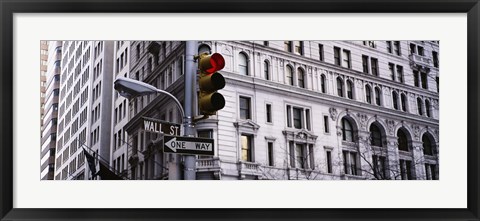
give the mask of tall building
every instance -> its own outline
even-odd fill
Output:
[[[93,175],[86,163],[84,149],[96,159],[96,165],[101,161],[106,165],[110,164],[110,151],[112,119],[113,64],[114,50],[114,41],[63,41],[62,46],[59,107],[58,116],[59,120],[55,160],[55,180],[76,179],[92,179]]]
[[[42,41],[41,46],[41,106],[41,148],[40,152],[41,161],[40,172],[42,180],[52,180],[54,171],[54,161],[56,140],[57,128],[58,102],[59,88],[60,70],[61,42],[51,41],[53,42]]]
[[[127,99],[119,95],[118,91],[112,90],[113,102],[112,127],[111,146],[110,163],[111,169],[125,178],[128,174],[128,161],[127,163],[128,155],[128,145],[126,133],[124,127],[128,121],[129,107],[129,103]],[[116,79],[120,77],[130,77],[130,64],[129,60],[130,48],[130,41],[116,41],[114,47],[114,60],[115,64],[113,68],[113,75]]]
[[[181,168],[177,167],[182,157],[172,154],[164,154],[160,142],[153,142],[162,137],[156,133],[152,133],[144,130],[144,124],[143,117],[147,117],[175,123],[181,123],[182,119],[176,105],[170,98],[160,94],[146,95],[148,96],[137,97],[130,100],[129,109],[129,118],[124,128],[128,135],[128,174],[130,179],[181,179]],[[130,47],[132,52],[129,59],[130,63],[130,78],[148,83],[159,89],[167,91],[175,96],[183,103],[184,89],[183,81],[184,67],[183,68],[185,44],[181,42],[154,42],[136,41],[131,43]]]
[[[47,70],[48,54],[48,41],[41,41],[40,44],[40,124],[42,129],[41,134],[43,131],[43,120],[45,108],[45,104],[46,80],[47,82],[46,75]]]
[[[226,66],[220,73],[226,78],[226,87],[219,92],[226,98],[226,106],[208,119],[198,121],[195,126],[198,137],[209,137],[215,140],[215,157],[198,157],[196,165],[197,179],[416,179],[439,179],[438,165],[439,147],[439,41],[200,41],[198,47],[199,52],[219,52],[225,57]],[[147,117],[180,123],[179,113],[171,99],[161,95],[149,95],[131,99],[129,103],[129,121],[123,126],[128,135],[128,174],[130,179],[166,179],[168,174],[174,173],[181,177],[181,170],[174,165],[182,160],[182,156],[163,153],[160,143],[161,135],[144,131],[142,118]],[[130,42],[130,78],[142,81],[173,94],[183,103],[183,56],[185,48],[185,42],[149,41],[145,42]]]

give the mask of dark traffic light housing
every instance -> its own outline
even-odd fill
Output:
[[[214,115],[218,110],[222,109],[225,105],[225,99],[217,90],[223,89],[225,85],[225,79],[218,71],[224,68],[225,64],[225,60],[221,54],[217,53],[210,55],[207,53],[203,53],[198,56],[198,66],[200,77],[198,82],[200,91],[198,99],[198,103],[201,114],[206,115]]]

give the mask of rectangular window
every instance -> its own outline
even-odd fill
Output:
[[[364,55],[362,55],[362,59],[363,71],[365,73],[369,73],[369,69],[368,60],[369,57]]]
[[[410,180],[412,179],[411,166],[411,161],[407,160],[402,160],[401,158],[400,162],[400,166],[401,178],[403,180]]]
[[[377,179],[386,179],[386,174],[387,176],[386,169],[386,158],[382,156],[373,155],[372,157],[373,161],[373,165],[374,177]]]
[[[303,41],[296,41],[294,42],[295,48],[295,53],[302,55],[303,55]]]
[[[417,87],[419,87],[419,75],[418,71],[413,70],[415,71],[413,71],[414,79],[414,85]]]
[[[378,60],[375,58],[371,58],[371,64],[372,74],[376,76],[378,76],[379,72],[378,74]]]
[[[136,59],[139,60],[140,56],[140,44],[137,44],[136,49]]]
[[[327,171],[327,173],[332,173],[332,162],[331,151],[326,151]]]
[[[334,47],[334,59],[335,65],[341,65],[340,54],[340,48],[336,47]]]
[[[392,53],[392,42],[390,41],[386,41],[386,46],[388,53]]]
[[[295,147],[295,153],[296,164],[296,168],[306,168],[305,161],[305,156],[304,145],[302,144],[296,144]]]
[[[267,153],[268,155],[268,165],[270,166],[274,166],[274,162],[273,147],[273,142],[268,142],[267,147],[268,145],[268,151],[267,149],[268,153]]]
[[[285,51],[290,52],[292,52],[292,41],[284,41],[284,47]]]
[[[323,118],[324,116],[324,131],[325,133],[329,133],[329,123],[328,116],[324,115]]]
[[[410,46],[410,54],[416,54],[416,45],[411,43]]]
[[[320,61],[324,61],[324,46],[321,44],[319,44],[319,59]]]
[[[241,157],[242,161],[249,162],[253,162],[252,149],[252,136],[250,135],[242,135],[241,138]]]
[[[434,67],[438,68],[439,67],[439,63],[438,52],[434,51],[432,51],[432,55]]]
[[[250,98],[241,96],[240,99],[240,118],[243,119],[251,119],[250,113],[251,109],[250,104]]]
[[[396,77],[395,72],[395,67],[394,69],[395,65],[392,63],[387,64],[389,65],[389,69],[391,77],[391,78],[394,82]]]
[[[265,46],[269,46],[269,41],[263,41],[263,45]]]
[[[305,118],[306,128],[307,130],[311,130],[310,119],[310,111],[311,110],[307,109],[305,111]]]
[[[203,138],[213,138],[213,131],[211,130],[198,130],[197,132],[197,136]]]
[[[268,123],[272,123],[272,115],[271,104],[266,104],[266,120]]]
[[[289,105],[288,104],[286,108],[287,108],[286,112],[287,110],[287,127],[291,127],[291,106]]]
[[[424,48],[420,46],[418,46],[418,55],[422,56],[426,55],[424,53]]]
[[[363,41],[363,45],[368,46],[372,48],[376,48],[376,44],[375,41]]]
[[[401,54],[400,41],[394,41],[394,53],[399,56],[401,56]]]
[[[346,50],[343,50],[343,52],[342,56],[343,62],[342,66],[347,68],[351,68],[350,55],[350,51]]]
[[[431,164],[425,164],[426,178],[428,180],[435,180],[437,179],[435,169],[435,165]]]
[[[402,83],[404,82],[403,73],[403,67],[398,65],[396,66],[397,70],[397,78],[398,82]]]
[[[345,174],[356,175],[358,175],[357,166],[357,155],[355,152],[343,151],[344,163],[344,170]]]
[[[428,89],[427,73],[423,72],[421,72],[421,78],[422,88],[424,89]]]
[[[302,127],[302,120],[303,110],[299,108],[295,108],[294,106],[293,111],[293,122],[294,128],[299,129],[303,128]]]

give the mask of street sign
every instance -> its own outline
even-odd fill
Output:
[[[160,120],[155,119],[146,117],[142,117],[144,122],[144,130],[147,131],[157,133],[162,133],[170,135],[180,135],[180,124],[177,124]]]
[[[207,155],[214,156],[214,140],[207,138],[190,137],[186,137],[174,136],[164,135],[163,142],[164,140],[164,152],[169,153],[189,154],[198,155]]]

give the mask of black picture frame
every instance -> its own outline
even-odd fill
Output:
[[[0,136],[1,147],[0,152],[1,171],[0,178],[0,220],[173,220],[211,220],[215,219],[252,220],[318,220],[322,219],[351,220],[386,220],[390,219],[401,220],[479,220],[479,162],[480,157],[478,149],[480,137],[478,133],[479,121],[477,115],[479,111],[479,74],[480,8],[479,0],[420,0],[410,1],[388,0],[381,1],[371,0],[341,0],[337,1],[323,0],[259,0],[253,1],[243,0],[176,0],[145,0],[141,1],[129,0],[69,1],[65,0],[0,0],[1,17],[0,66],[2,71],[0,77],[1,86],[0,103],[2,110],[0,116],[1,131]],[[13,68],[13,13],[83,13],[116,13],[120,12],[153,13],[189,12],[200,13],[243,13],[247,12],[254,13],[371,13],[467,13],[468,37],[468,136],[468,208],[464,209],[212,209],[54,209],[29,209],[13,208],[13,143]]]

